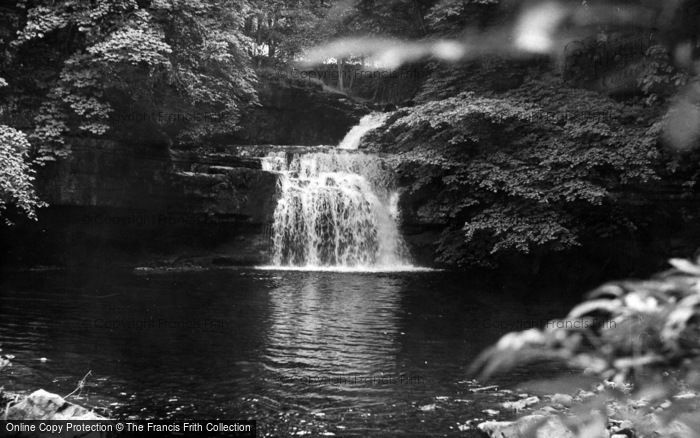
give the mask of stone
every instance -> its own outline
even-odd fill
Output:
[[[575,436],[564,424],[561,419],[555,416],[537,415],[527,415],[515,421],[489,421],[481,423],[476,427],[491,438],[520,438],[526,436],[532,436],[538,438],[574,438]],[[536,430],[535,434],[531,433]]]
[[[7,411],[7,420],[99,420],[105,418],[85,408],[67,401],[63,397],[41,389],[32,393],[17,403],[9,407]]]
[[[609,428],[613,437],[622,438],[633,438],[637,435],[634,432],[634,425],[631,421],[627,420],[617,421],[613,420],[609,420],[609,424],[613,425]]]
[[[226,264],[261,265],[269,262],[269,227],[272,222],[278,193],[278,174],[262,171],[259,157],[238,157],[233,153],[206,153],[195,151],[170,151],[167,145],[158,146],[132,145],[104,139],[70,139],[71,153],[67,158],[41,166],[37,175],[37,189],[41,198],[49,203],[49,207],[42,209],[37,221],[19,221],[12,230],[0,230],[0,239],[12,262],[31,265],[97,265],[154,266],[164,257],[199,258],[198,263],[206,259],[227,260]],[[244,246],[243,242],[254,242],[254,246]]]
[[[540,402],[540,399],[536,396],[532,396],[517,401],[509,402],[505,402],[501,405],[506,409],[512,409],[516,411],[520,411],[528,407],[536,404]]]
[[[249,168],[235,168],[223,166],[213,166],[216,173],[177,172],[172,175],[172,193],[179,198],[189,214],[197,213],[211,215],[213,221],[222,221],[231,217],[238,223],[266,224],[271,222],[276,203],[278,177],[271,173]]]
[[[475,388],[470,389],[470,391],[475,393],[487,391],[490,391],[498,389],[498,386],[496,385],[489,385],[491,386],[487,386]]]
[[[690,399],[697,398],[698,394],[692,391],[687,391],[678,394],[673,397],[674,399],[679,400],[686,400]]]
[[[624,420],[620,422],[618,426],[621,430],[624,429],[633,429],[634,426],[632,422],[628,420]]]
[[[573,403],[573,397],[567,394],[556,394],[551,397],[551,401],[553,404],[557,404],[562,406],[567,407],[571,406]]]
[[[595,397],[596,395],[597,394],[591,391],[585,391],[583,390],[578,393],[576,398],[579,400],[584,401]]]
[[[545,406],[533,412],[533,414],[539,413],[540,414],[549,415],[553,414],[555,415],[559,413],[560,413],[560,411],[554,407],[550,406]]]

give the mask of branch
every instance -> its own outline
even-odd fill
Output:
[[[87,377],[91,375],[91,370],[86,373],[86,375],[78,382],[78,386],[69,394],[64,397],[64,399],[66,399],[71,396],[77,392],[79,396],[83,388],[84,388]]]

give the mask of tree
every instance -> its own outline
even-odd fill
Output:
[[[26,216],[32,219],[36,219],[36,209],[44,205],[37,197],[33,187],[34,171],[28,162],[29,143],[23,133],[5,125],[0,124],[0,170],[0,215],[4,216],[8,205],[13,205]],[[7,82],[0,76],[0,87],[7,87]],[[4,221],[8,224],[12,223],[6,216]],[[3,365],[3,361],[0,357],[0,369]]]
[[[58,1],[38,0],[29,4],[20,2],[16,11],[22,18],[15,40],[1,44],[10,56],[4,61],[7,77],[17,84],[18,97],[39,102],[34,130],[30,138],[42,157],[51,159],[69,152],[65,142],[66,135],[104,136],[129,114],[148,115],[146,124],[159,131],[170,141],[188,142],[235,129],[242,106],[255,102],[255,74],[250,64],[251,41],[243,34],[243,16],[250,6],[247,2],[216,0],[197,2],[182,0],[156,0],[141,3],[134,0]],[[160,117],[164,112],[178,117]]]
[[[665,162],[658,144],[659,126],[651,124],[655,112],[640,106],[629,107],[590,91],[571,89],[534,80],[500,97],[486,97],[465,93],[397,111],[369,142],[381,150],[397,154],[395,161],[406,191],[402,196],[404,214],[415,214],[413,208],[443,213],[451,225],[443,231],[438,250],[441,261],[445,264],[495,266],[501,259],[518,254],[540,254],[566,250],[579,245],[591,237],[622,235],[639,227],[646,217],[635,210],[621,208],[619,201],[627,193],[639,193],[643,186],[659,179]],[[426,193],[431,193],[428,200],[421,201]]]
[[[425,20],[425,16],[435,2],[434,0],[393,0],[389,1],[367,0],[359,0],[355,6],[356,11],[350,22],[353,29],[364,34],[413,38],[427,36],[428,32]]]
[[[441,0],[431,7],[426,16],[425,20],[429,27],[431,33],[447,35],[459,34],[469,27],[473,26],[478,28],[487,24],[500,13],[500,16],[505,16],[500,0]]]
[[[36,209],[45,205],[38,198],[34,190],[33,184],[35,172],[27,162],[30,145],[23,133],[5,125],[0,125],[0,166],[3,170],[0,174],[0,215],[4,215],[9,205],[13,205],[25,215],[31,219],[36,219]],[[4,218],[7,224],[11,223],[10,219]]]
[[[275,0],[271,1],[255,0],[249,10],[245,25],[246,35],[255,41],[256,46],[262,49],[262,54],[285,61],[293,61],[304,49],[319,43],[324,35],[319,29],[323,24],[323,20],[332,19],[331,10],[332,6],[330,1],[316,0]]]

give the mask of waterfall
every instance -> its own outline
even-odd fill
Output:
[[[308,153],[271,152],[263,161],[263,169],[279,173],[279,197],[271,233],[273,246],[272,263],[275,267],[302,268],[310,269],[341,268],[364,270],[398,270],[411,269],[405,244],[398,229],[399,217],[398,198],[392,172],[378,156],[340,149],[340,145],[335,151]],[[354,128],[342,143],[349,144],[351,135],[358,142],[369,122],[363,120],[359,126],[364,124],[362,134]]]
[[[338,146],[339,149],[348,150],[357,150],[363,136],[368,132],[381,126],[389,115],[386,113],[372,113],[363,117],[358,125],[354,126],[345,136]]]

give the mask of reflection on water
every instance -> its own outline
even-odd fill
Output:
[[[316,398],[346,402],[351,400],[353,404],[376,401],[376,391],[387,391],[379,384],[398,376],[396,361],[398,350],[398,313],[401,279],[388,277],[371,277],[360,275],[316,275],[300,274],[293,281],[282,284],[270,292],[270,321],[264,359],[273,382],[279,383],[273,390],[287,392],[300,385],[316,388],[303,403],[312,405]]]
[[[0,338],[4,352],[16,355],[15,363],[3,382],[8,389],[26,391],[40,388],[68,395],[85,372],[93,372],[78,402],[107,410],[117,417],[221,418],[257,419],[263,432],[284,436],[301,430],[333,432],[345,436],[366,436],[383,432],[456,433],[455,424],[472,418],[497,401],[469,391],[476,383],[466,381],[465,370],[479,351],[522,321],[542,321],[563,315],[568,303],[534,302],[531,298],[489,293],[470,285],[469,279],[448,273],[373,273],[293,272],[244,270],[173,273],[36,272],[4,274],[0,287]],[[514,374],[504,377],[503,383],[522,381],[526,376]]]

